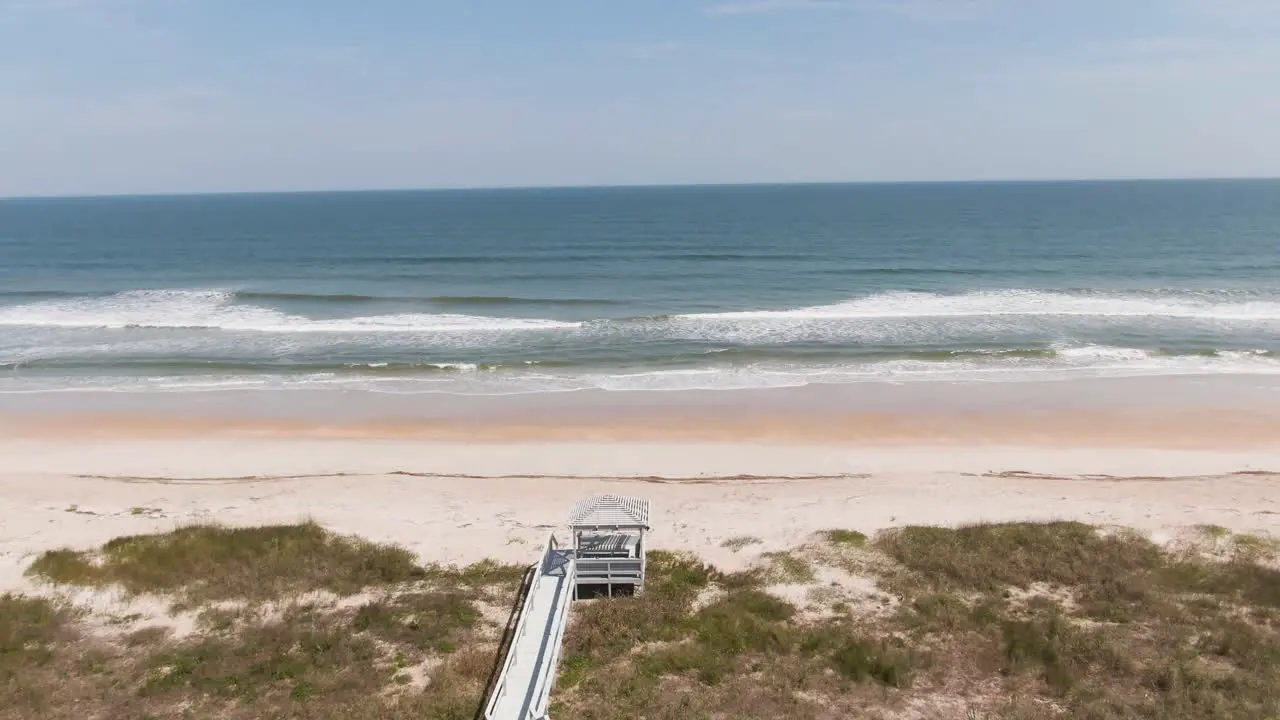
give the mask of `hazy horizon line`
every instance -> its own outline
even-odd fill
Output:
[[[1280,175],[1263,176],[1210,176],[1037,178],[914,180],[783,181],[761,181],[680,183],[553,184],[547,185],[479,185],[257,190],[242,190],[45,194],[0,195],[0,201],[17,200],[106,199],[294,195],[406,193],[452,193],[498,191],[548,191],[575,190],[717,188],[851,186],[952,185],[1081,184],[1184,183],[1209,182],[1280,182]]]

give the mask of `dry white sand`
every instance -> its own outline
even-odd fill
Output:
[[[875,447],[689,443],[624,443],[477,444],[271,438],[216,439],[56,440],[0,440],[0,591],[31,588],[22,573],[37,553],[57,546],[90,547],[120,535],[161,531],[197,521],[249,525],[313,518],[334,530],[406,545],[428,562],[464,563],[490,557],[506,561],[533,561],[547,534],[561,528],[572,503],[585,496],[603,493],[639,495],[653,501],[653,547],[692,550],[729,570],[762,553],[802,544],[816,531],[842,527],[866,532],[906,524],[960,524],[979,521],[1070,519],[1136,527],[1161,538],[1191,525],[1211,523],[1246,532],[1280,532],[1276,485],[1280,477],[1280,452],[1264,450],[1232,452],[1012,447]],[[722,541],[745,535],[762,541],[738,552],[721,546]]]

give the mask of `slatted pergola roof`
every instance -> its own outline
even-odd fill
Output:
[[[584,499],[575,506],[570,516],[569,524],[572,529],[620,528],[649,529],[649,501],[631,497],[608,495],[604,495]]]

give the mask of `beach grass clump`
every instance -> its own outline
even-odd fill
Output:
[[[659,596],[677,599],[688,599],[712,583],[721,574],[715,568],[689,553],[655,550],[647,553],[647,583],[646,593],[651,592]]]
[[[818,717],[822,695],[848,683],[896,689],[909,686],[914,656],[878,639],[868,641],[857,628],[835,622],[814,623],[801,617],[793,604],[765,590],[777,580],[770,567],[725,575],[687,555],[660,553],[656,564],[651,555],[649,584],[641,596],[579,603],[568,631],[552,714],[586,718],[675,718],[712,716],[755,717]],[[812,698],[797,693],[813,690]],[[804,574],[811,580],[812,566]]]
[[[853,637],[845,640],[831,655],[831,663],[835,670],[844,678],[859,682],[870,680],[875,680],[888,687],[903,688],[910,685],[912,671],[911,662],[908,654],[891,646],[887,641],[869,641],[862,638]]]
[[[381,654],[372,639],[354,632],[336,617],[307,608],[292,608],[277,620],[250,624],[231,636],[213,636],[158,649],[147,658],[148,673],[138,692],[143,698],[205,698],[206,707],[232,702],[271,705],[288,699],[305,701],[319,694],[338,702],[380,690],[386,672],[379,669]]]
[[[445,566],[435,564],[426,566],[425,573],[429,580],[439,583],[449,583],[471,588],[480,588],[498,586],[509,587],[520,583],[529,569],[529,565],[502,563],[490,559],[486,559],[463,567]]]
[[[91,552],[56,550],[38,557],[29,573],[60,585],[98,587],[119,586],[129,592],[175,596],[196,616],[194,632],[175,634],[171,618],[133,614],[104,618],[102,631],[81,632],[75,615],[45,599],[0,596],[0,717],[84,717],[365,718],[473,718],[482,700],[486,684],[497,663],[498,629],[484,619],[483,603],[492,606],[494,599],[513,600],[527,568],[488,561],[464,567],[417,566],[408,550],[331,533],[312,523],[258,528],[189,527],[166,534],[118,538]],[[314,593],[315,589],[345,596],[362,590],[372,595],[359,605]]]
[[[176,598],[176,608],[196,613],[195,632],[176,636],[163,616],[144,628],[137,613],[106,624],[119,627],[118,636],[87,633],[73,642],[53,642],[69,632],[71,616],[44,600],[5,597],[0,604],[0,672],[5,673],[0,705],[20,717],[161,716],[320,718],[473,718],[498,655],[496,629],[483,620],[482,605],[514,599],[527,567],[487,561],[463,567],[418,566],[409,550],[339,535],[310,522],[242,529],[200,525],[161,534],[117,538],[92,551],[54,550],[37,557],[27,574],[61,586],[118,587],[131,594],[156,594]],[[364,591],[372,596],[358,606],[316,596],[314,590],[345,596]]]
[[[51,647],[56,643],[70,638],[73,613],[48,599],[7,593],[0,596],[0,688],[8,687],[17,680],[22,669],[31,665],[42,665],[48,661],[51,655]]]
[[[738,552],[750,546],[763,543],[762,539],[752,536],[734,536],[726,539],[720,543],[720,547],[731,550],[734,552]]]
[[[1280,572],[1248,552],[1214,556],[1177,546],[1165,548],[1131,532],[1105,531],[1076,523],[1012,523],[955,528],[905,527],[882,533],[872,545],[893,560],[880,578],[902,599],[893,620],[910,638],[933,649],[935,683],[982,682],[983,675],[999,679],[1003,695],[1018,708],[1057,706],[1070,717],[1124,718],[1270,717],[1280,710],[1280,605]],[[1215,541],[1232,541],[1229,536],[1214,531]],[[1008,717],[1041,717],[1021,711]]]
[[[474,628],[480,620],[480,613],[472,600],[458,592],[409,592],[366,603],[357,609],[351,627],[357,632],[367,632],[383,641],[409,646],[421,651],[431,650],[440,653],[451,653],[457,650],[457,639],[461,632]]]
[[[834,529],[825,531],[819,534],[828,542],[833,545],[856,548],[860,548],[867,545],[869,538],[863,533],[855,530],[843,529]]]
[[[795,552],[769,552],[761,556],[765,562],[764,575],[771,583],[780,584],[806,584],[813,583],[816,579],[816,570],[812,563],[805,559]]]
[[[979,602],[971,602],[961,595],[947,592],[926,592],[909,599],[898,607],[895,618],[899,626],[917,636],[936,634],[950,634],[983,630],[998,622],[1005,610],[1003,599],[991,599]]]
[[[39,555],[28,569],[27,574],[56,584],[86,586],[94,586],[102,583],[102,572],[100,566],[94,563],[90,553],[64,548],[44,552]]]
[[[614,599],[608,602],[582,603],[565,637],[563,661],[571,667],[587,668],[609,662],[637,645],[674,640],[686,633],[688,617],[695,598],[720,575],[712,568],[691,555],[661,551],[651,551],[648,555],[647,586],[641,595]],[[561,684],[572,683],[575,674],[571,671],[567,676],[561,676]]]
[[[760,591],[746,590],[728,594],[691,614],[679,641],[643,654],[636,660],[639,672],[653,680],[666,676],[687,675],[706,685],[717,684],[734,671],[739,657],[749,653],[767,654],[784,650],[791,643],[790,630],[784,623],[795,611],[790,605]]]
[[[1164,556],[1159,547],[1146,538],[1127,532],[1103,534],[1095,527],[1075,522],[979,524],[955,528],[912,526],[887,531],[877,538],[875,546],[910,571],[923,583],[936,587],[946,587],[982,592],[999,591],[1009,587],[1026,588],[1038,583],[1059,586],[1077,586],[1111,582],[1132,572],[1152,569],[1162,565]]]
[[[1030,672],[1039,678],[1051,695],[1063,697],[1091,673],[1104,673],[1108,679],[1117,680],[1132,676],[1133,665],[1122,650],[1115,645],[1108,633],[1086,629],[1070,619],[1055,605],[1046,602],[1042,610],[1025,619],[1006,619],[1000,624],[1001,642],[1001,656],[1000,673],[1006,676]]]
[[[49,599],[6,593],[0,596],[0,717],[35,717],[53,710],[75,685],[75,680],[61,678],[61,650],[76,640],[79,634],[75,626],[76,612]],[[88,669],[82,666],[76,669],[79,674]]]
[[[153,648],[140,667],[139,702],[148,709],[185,707],[201,716],[257,717],[263,714],[279,717],[471,718],[482,700],[484,686],[496,660],[495,647],[466,634],[474,625],[474,615],[448,596],[440,598],[415,597],[392,609],[364,605],[354,616],[307,605],[292,607],[278,617],[247,622],[231,634],[211,635]],[[436,663],[424,680],[429,692],[411,686],[414,677],[407,669],[417,667],[442,638],[449,637],[452,646],[466,639],[472,642]],[[435,607],[455,620],[435,625],[429,634],[402,613],[411,608],[425,618]]]
[[[319,590],[347,596],[370,586],[388,585],[426,578],[428,573],[416,564],[413,554],[406,549],[335,534],[311,521],[298,524],[240,528],[205,525],[184,527],[167,533],[121,537],[110,541],[95,551],[53,550],[40,555],[30,567],[27,574],[57,584],[88,586],[119,586],[130,593],[176,594],[189,603],[229,600],[257,601]],[[484,576],[485,581],[507,578],[501,574]]]

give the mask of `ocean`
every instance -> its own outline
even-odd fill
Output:
[[[0,200],[0,394],[90,390],[165,392],[333,387],[391,393],[512,394],[597,389],[613,391],[718,390],[875,382],[1018,381],[1122,376],[1280,374],[1280,181],[1191,181],[1181,182],[886,184],[378,192]]]

